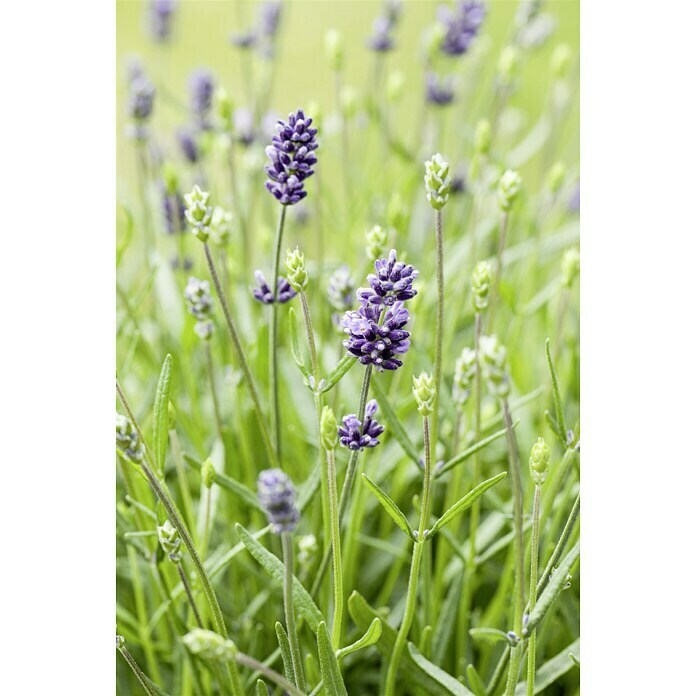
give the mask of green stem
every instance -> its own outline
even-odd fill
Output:
[[[170,429],[169,432],[170,443],[174,459],[178,482],[185,519],[190,528],[194,530],[195,519],[193,511],[193,503],[188,482],[179,439],[175,429]]]
[[[504,212],[501,215],[499,225],[499,235],[494,282],[489,303],[489,320],[488,322],[489,332],[493,330],[495,310],[499,294],[499,288],[502,275],[502,269],[503,253],[505,249],[509,214]]]
[[[293,578],[293,559],[292,532],[281,533],[283,556],[285,567],[284,592],[284,602],[287,632],[290,645],[291,657],[297,686],[302,692],[306,691],[306,687],[301,654],[295,620],[292,594]]]
[[[223,428],[222,424],[215,380],[215,375],[211,348],[210,343],[207,339],[205,342],[204,340],[205,346],[206,362],[211,391],[217,434],[221,441],[223,438]]]
[[[211,510],[212,504],[212,488],[205,487],[206,491],[205,495],[206,499],[205,504],[205,512],[203,536],[201,547],[201,556],[203,559],[207,556],[207,552],[209,543]]]
[[[343,575],[341,553],[340,526],[338,507],[335,454],[333,450],[327,451],[328,467],[331,538],[333,557],[334,601],[334,616],[332,628],[332,641],[333,649],[336,650],[340,647],[343,609]]]
[[[434,374],[435,382],[435,395],[432,419],[432,456],[434,456],[438,441],[439,427],[439,407],[442,373],[442,352],[444,321],[444,271],[442,221],[442,210],[438,209],[436,213],[436,267],[437,289],[435,340]]]
[[[180,561],[175,563],[183,587],[186,594],[193,613],[197,624],[200,628],[204,627],[203,622],[193,596],[192,589],[186,573],[181,562]]]
[[[271,408],[271,431],[275,448],[279,461],[282,461],[280,435],[280,406],[278,384],[278,362],[277,358],[278,344],[278,278],[280,271],[280,260],[286,212],[286,205],[281,205],[276,232],[274,248],[274,260],[270,284],[273,291],[274,300],[271,305],[271,317],[269,329],[269,373]]]
[[[223,290],[214,262],[209,245],[205,242],[204,247],[209,269],[225,318],[237,359],[240,365],[250,393],[265,447],[269,458],[273,466],[278,466],[278,460],[275,449],[273,447],[267,425],[263,415],[260,401],[254,379],[245,356],[244,351]]]
[[[530,581],[530,593],[528,605],[530,613],[534,608],[536,603],[536,594],[538,567],[539,545],[539,520],[541,493],[541,486],[536,484],[535,489],[533,505],[532,535],[531,546]],[[534,688],[536,665],[536,629],[534,629],[529,637],[528,644],[527,694],[529,696],[534,696]]]
[[[525,604],[524,593],[524,559],[523,494],[518,449],[507,398],[502,399],[503,414],[507,435],[510,464],[510,468],[513,497],[513,512],[515,536],[514,540],[515,554],[515,589],[513,630],[520,638],[522,634],[522,618]],[[506,690],[506,696],[514,696],[515,689],[519,676],[519,669],[521,653],[523,648],[521,643],[512,648]]]
[[[418,589],[418,580],[420,564],[423,551],[424,535],[429,517],[430,509],[431,458],[430,451],[431,447],[428,417],[424,416],[423,421],[425,464],[424,471],[420,518],[418,532],[418,539],[415,540],[407,593],[405,612],[395,642],[387,673],[385,691],[386,696],[394,696],[395,692],[397,674],[401,657],[406,644],[411,625],[415,614]]]
[[[143,688],[147,696],[158,696],[156,691],[152,688],[150,680],[141,669],[128,650],[123,646],[118,648],[119,651],[128,664]]]
[[[268,667],[259,661],[248,655],[238,652],[235,657],[237,663],[254,671],[262,674],[268,679],[273,682],[285,692],[293,696],[304,696],[304,692],[300,690],[281,675]]]

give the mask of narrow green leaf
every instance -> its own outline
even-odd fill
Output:
[[[501,473],[485,481],[477,486],[446,511],[436,522],[431,529],[426,532],[426,539],[432,537],[437,531],[466,510],[485,492],[500,481],[507,476],[507,472],[501,472]]]
[[[263,680],[258,679],[256,683],[256,696],[270,696],[268,688]]]
[[[449,460],[439,469],[435,472],[435,476],[439,477],[447,471],[461,463],[491,443],[500,438],[505,436],[507,430],[504,428],[498,431],[474,444],[459,454]],[[513,428],[517,427],[520,422],[518,418],[513,424]]]
[[[169,400],[172,366],[171,354],[167,354],[162,366],[157,386],[154,406],[153,445],[155,465],[159,478],[163,476],[168,439]]]
[[[338,661],[332,647],[325,622],[321,621],[318,626],[317,635],[317,640],[320,669],[325,691],[328,696],[349,696],[342,678]]]
[[[218,470],[215,477],[215,484],[219,485],[221,488],[234,494],[240,498],[251,507],[258,510],[262,510],[257,497],[248,487]],[[183,456],[186,463],[193,468],[200,472],[202,463],[185,453]]]
[[[363,636],[353,643],[336,651],[336,656],[339,660],[350,654],[373,645],[378,641],[382,633],[382,623],[379,618],[375,618]]]
[[[277,637],[281,654],[284,672],[286,678],[290,683],[295,684],[296,682],[289,641],[287,634],[283,626],[280,622],[276,622],[275,627]]]
[[[486,686],[473,664],[469,664],[466,669],[468,682],[476,696],[486,696]]]
[[[236,524],[236,530],[245,547],[267,572],[275,582],[278,587],[282,588],[284,583],[284,565],[279,559],[264,547],[240,524]],[[323,618],[321,613],[309,594],[294,575],[292,588],[293,602],[296,609],[307,621],[312,630],[316,633],[318,625]]]
[[[554,418],[548,410],[544,410],[544,416],[549,426],[556,436],[559,439],[563,446],[567,446],[567,434],[562,433],[560,427]]]
[[[434,633],[433,642],[433,650],[432,655],[435,662],[441,663],[447,650],[451,644],[451,639],[458,614],[458,608],[461,598],[462,585],[461,576],[458,575],[453,578],[440,612],[438,618]],[[455,548],[460,543],[456,542]],[[446,528],[443,532],[447,532]]]
[[[298,332],[298,320],[294,308],[290,307],[288,314],[288,322],[290,337],[290,345],[291,353],[295,362],[305,377],[309,377],[309,373],[305,365],[303,357],[300,348]]]
[[[414,532],[410,526],[408,521],[405,515],[391,498],[365,474],[363,472],[362,477],[365,484],[369,489],[373,493],[392,519],[403,532],[412,540],[414,540]]]
[[[526,627],[526,636],[537,627],[561,593],[566,583],[566,579],[572,567],[579,556],[580,548],[577,542],[568,552],[563,560],[552,574],[546,587],[538,599],[536,604],[529,617]]]
[[[409,653],[418,666],[425,671],[445,689],[446,693],[455,696],[473,696],[472,692],[454,677],[430,661],[421,654],[413,643],[409,642],[408,647]]]
[[[495,628],[479,627],[469,629],[469,633],[473,638],[487,643],[494,644],[498,642],[503,642],[510,645],[510,640],[508,636],[504,631]]]
[[[534,686],[534,694],[540,694],[558,679],[579,664],[575,662],[580,649],[580,640],[578,637],[574,642],[548,661],[537,670]],[[525,696],[527,693],[527,686],[526,681],[518,684],[515,690],[515,696]]]
[[[415,463],[420,468],[420,459],[419,454],[415,446],[407,434],[388,400],[387,396],[378,379],[372,379],[371,383],[380,407],[382,415],[389,428],[389,432],[394,435],[404,451]]]
[[[565,437],[567,432],[563,403],[561,397],[556,374],[553,363],[550,351],[550,341],[547,337],[545,347],[547,360],[551,376],[552,382],[556,421]]]
[[[338,363],[326,381],[321,390],[324,393],[330,391],[358,361],[356,357],[347,353]]]

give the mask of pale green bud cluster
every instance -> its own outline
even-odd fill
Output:
[[[117,650],[121,650],[124,646],[125,644],[125,640],[123,636],[117,634],[116,637],[116,648]]]
[[[500,344],[496,336],[481,336],[479,343],[479,354],[482,374],[487,383],[489,391],[496,396],[504,399],[509,395],[510,389],[509,377],[506,370],[506,350],[504,346]]]
[[[487,155],[490,150],[492,139],[492,130],[490,122],[486,119],[480,119],[477,123],[475,128],[474,143],[474,147],[475,153],[482,155]]]
[[[568,288],[571,287],[575,279],[579,275],[580,267],[580,253],[578,248],[574,247],[565,252],[562,258],[561,264],[562,278],[563,285]]]
[[[181,559],[181,554],[180,550],[181,542],[177,530],[167,519],[163,525],[157,527],[157,533],[159,542],[163,550],[173,562],[178,563]]]
[[[476,265],[472,274],[471,284],[472,294],[472,302],[475,311],[480,313],[487,308],[489,300],[489,295],[492,283],[492,272],[490,263],[486,261],[479,261]]]
[[[456,361],[453,385],[453,400],[460,406],[465,404],[468,400],[470,396],[476,371],[476,352],[469,347],[465,347]]]
[[[224,638],[216,632],[200,628],[194,628],[182,638],[184,644],[191,653],[204,659],[226,661],[234,661],[237,653],[237,649],[234,643],[230,640]]]
[[[513,85],[519,73],[520,57],[519,49],[514,46],[506,46],[502,51],[498,63],[498,80],[503,87],[509,87]]]
[[[322,444],[327,451],[332,451],[336,448],[338,439],[338,426],[334,411],[328,406],[324,406],[321,414],[320,425],[320,431]]]
[[[553,78],[558,80],[565,79],[568,74],[572,57],[572,49],[566,44],[559,44],[554,50],[551,57],[551,71]]]
[[[137,431],[133,426],[129,419],[118,413],[116,415],[116,446],[117,450],[122,457],[131,463],[138,464],[142,462],[144,457],[144,446]]]
[[[403,93],[405,84],[405,77],[402,71],[394,71],[389,74],[387,81],[386,92],[388,101],[395,102],[399,100]]]
[[[306,290],[308,283],[308,277],[305,264],[304,254],[296,247],[295,251],[286,250],[285,266],[287,270],[287,279],[293,289],[299,292]]]
[[[449,175],[449,165],[445,159],[438,153],[429,160],[425,162],[425,175],[424,179],[425,183],[427,200],[433,208],[437,210],[442,209],[448,200],[451,186],[451,178]]]
[[[300,536],[297,541],[298,549],[298,562],[301,567],[308,568],[313,564],[318,552],[318,545],[316,537],[312,534]]]
[[[196,184],[190,194],[185,194],[184,199],[187,207],[185,213],[186,218],[192,229],[193,234],[202,242],[206,242],[210,233],[210,225],[212,218],[212,209],[208,202],[211,192],[203,191]]]
[[[221,87],[217,89],[214,98],[214,102],[217,114],[221,121],[224,130],[228,132],[232,130],[234,105],[231,98],[228,93],[224,88]]]
[[[343,39],[340,33],[335,29],[331,29],[326,32],[324,42],[327,59],[332,70],[339,71],[343,68],[345,55]]]
[[[539,437],[537,441],[531,448],[529,462],[531,477],[536,486],[544,483],[548,472],[551,452],[547,444],[543,438]]]
[[[201,467],[201,479],[203,484],[206,488],[210,489],[214,483],[216,479],[216,471],[212,461],[209,457],[203,463]]]
[[[556,194],[562,186],[566,176],[567,170],[566,165],[562,162],[558,161],[552,166],[547,175],[546,185],[552,194]]]
[[[220,206],[216,206],[213,210],[209,228],[210,239],[215,246],[223,247],[228,244],[232,230],[233,218],[233,214]]]
[[[519,174],[512,170],[506,170],[501,177],[498,184],[498,200],[501,211],[508,212],[521,192],[522,180]]]
[[[433,375],[422,371],[418,377],[413,376],[413,393],[419,413],[424,417],[430,415],[433,411],[434,401],[436,393]]]
[[[379,225],[376,225],[366,232],[366,252],[368,257],[373,261],[382,258],[386,255],[388,242],[388,232]]]

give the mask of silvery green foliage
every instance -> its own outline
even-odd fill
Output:
[[[506,349],[498,340],[497,336],[481,336],[479,343],[479,352],[482,374],[487,383],[489,391],[496,396],[500,398],[507,398],[510,391],[510,386],[509,377],[506,371]]]
[[[562,279],[563,285],[568,288],[571,287],[580,270],[580,253],[578,248],[574,247],[567,250],[564,254],[561,261]]]
[[[490,263],[483,261],[479,261],[476,265],[472,274],[471,286],[472,290],[472,301],[475,312],[480,312],[487,308],[492,280],[492,272]]]
[[[540,485],[544,483],[548,472],[551,452],[547,444],[543,438],[539,437],[536,442],[532,447],[530,453],[529,462],[530,472],[532,479],[536,485]]]
[[[449,175],[449,165],[445,159],[438,153],[429,160],[425,162],[425,177],[424,177],[426,192],[426,196],[430,204],[434,209],[438,210],[444,207],[448,200],[451,186],[451,178]]]
[[[434,401],[436,394],[433,375],[422,371],[418,377],[413,376],[413,387],[412,389],[419,413],[423,416],[429,416],[433,411]]]
[[[522,180],[519,174],[512,170],[506,170],[501,177],[498,184],[498,201],[501,212],[509,212],[513,204],[519,196],[522,184]]]
[[[211,660],[230,661],[234,660],[237,652],[236,647],[233,642],[212,631],[200,628],[194,628],[182,638],[184,644],[191,653],[205,659]]]
[[[366,236],[366,251],[367,255],[372,261],[376,261],[385,255],[388,243],[388,232],[378,225],[376,225],[367,231]]]
[[[294,250],[287,250],[286,254],[285,263],[287,271],[287,279],[293,289],[297,292],[306,290],[308,283],[308,277],[305,264],[304,254],[297,248]]]
[[[211,242],[217,246],[222,247],[226,246],[229,241],[234,218],[232,213],[219,206],[215,206],[212,213],[209,229],[210,238]]]
[[[210,234],[210,224],[212,220],[212,208],[208,203],[210,196],[210,192],[202,191],[196,184],[192,191],[184,196],[185,202],[187,207],[185,214],[194,235],[202,242],[206,242]]]
[[[453,399],[460,406],[465,404],[468,400],[470,396],[476,371],[476,351],[466,346],[462,351],[456,362],[453,384]]]
[[[181,540],[178,535],[178,531],[173,526],[168,519],[163,525],[157,527],[157,532],[158,540],[163,550],[173,562],[178,563],[181,559],[181,551],[180,553]]]
[[[116,416],[116,447],[121,456],[127,460],[135,464],[142,462],[144,457],[144,447],[136,430],[131,423],[129,419],[122,415],[117,413]]]

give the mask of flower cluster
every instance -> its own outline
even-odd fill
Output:
[[[147,136],[147,132],[146,123],[150,117],[153,109],[155,93],[155,87],[146,75],[138,67],[133,70],[129,85],[129,96],[127,104],[128,115],[132,119],[133,123],[131,131],[133,137],[137,140],[144,140]]]
[[[469,347],[465,347],[456,361],[452,395],[456,404],[463,406],[468,400],[470,396],[476,371],[476,352]]]
[[[311,127],[312,119],[306,117],[302,109],[298,109],[294,114],[290,114],[287,122],[278,120],[272,142],[265,151],[271,163],[264,168],[269,176],[265,186],[273,196],[283,205],[295,205],[308,194],[304,190],[304,180],[314,174],[313,166],[318,161],[314,152],[318,146],[316,139],[317,129]]]
[[[510,391],[510,381],[506,369],[506,349],[498,340],[496,336],[481,336],[479,344],[479,357],[482,374],[487,383],[490,392],[502,399],[507,398]]]
[[[181,542],[177,531],[168,519],[167,519],[162,526],[157,526],[157,532],[158,540],[162,549],[168,556],[171,561],[177,563],[181,561],[181,554],[180,550]]]
[[[395,46],[394,40],[392,36],[392,32],[395,28],[401,13],[401,3],[394,0],[390,0],[386,5],[384,14],[377,17],[373,23],[373,32],[367,41],[368,47],[377,52],[387,52],[393,50]]]
[[[388,231],[378,225],[375,225],[366,232],[366,252],[368,257],[374,262],[386,253],[388,239]]]
[[[516,201],[520,194],[522,186],[522,180],[520,176],[516,171],[510,170],[506,170],[500,178],[497,191],[498,195],[498,201],[500,210],[506,213],[510,211],[514,202]]]
[[[305,263],[304,254],[297,248],[293,251],[288,249],[286,253],[285,264],[287,272],[287,280],[290,285],[297,293],[306,290],[308,283],[308,276]]]
[[[184,291],[184,296],[187,302],[187,309],[197,320],[195,327],[196,334],[202,339],[207,340],[211,337],[214,327],[211,317],[213,302],[209,282],[192,277],[190,277]]]
[[[209,116],[212,105],[213,96],[215,89],[215,85],[213,76],[211,72],[204,68],[199,68],[192,73],[189,79],[189,90],[190,108],[198,126],[202,129],[209,129],[210,125]]]
[[[189,651],[194,655],[206,660],[217,661],[234,661],[237,652],[236,647],[232,641],[223,637],[217,633],[213,631],[201,628],[194,628],[190,632],[183,636],[182,641]]]
[[[449,174],[449,163],[437,152],[431,159],[425,162],[425,174],[424,178],[427,199],[433,209],[438,210],[442,209],[447,202],[449,198],[452,180]]]
[[[277,278],[276,288],[277,294],[277,299],[267,282],[264,275],[260,270],[256,270],[254,275],[257,285],[252,290],[253,297],[264,304],[272,304],[277,301],[282,304],[287,302],[298,294],[291,286],[287,279],[281,276]]]
[[[471,282],[472,296],[472,302],[475,312],[481,313],[488,305],[490,292],[492,283],[492,272],[490,263],[486,261],[479,261],[476,265],[472,274]]]
[[[412,284],[419,274],[412,265],[396,260],[396,252],[393,248],[386,259],[375,260],[375,274],[369,274],[367,278],[370,288],[358,288],[357,295],[362,304],[380,308],[393,305],[398,301],[406,301],[412,299],[417,293]]]
[[[202,191],[196,184],[192,191],[184,196],[186,206],[185,217],[192,229],[192,233],[202,242],[206,242],[210,233],[210,225],[212,218],[212,208],[208,203],[210,196],[210,192]]]
[[[384,431],[384,427],[377,422],[374,417],[377,411],[377,401],[371,400],[366,405],[364,418],[362,422],[357,418],[356,414],[349,414],[343,417],[342,421],[343,425],[338,427],[338,435],[342,446],[355,451],[360,451],[365,448],[372,448],[380,444],[378,438]]]
[[[176,4],[175,0],[151,0],[148,9],[148,26],[152,37],[157,41],[165,41],[171,36],[171,24]]]
[[[413,376],[413,385],[412,390],[417,407],[420,414],[425,417],[429,416],[433,411],[436,392],[433,375],[422,371],[418,377]]]
[[[290,532],[294,530],[299,520],[299,512],[296,506],[296,491],[289,477],[280,468],[261,471],[257,479],[258,499],[275,533]]]
[[[440,77],[434,72],[428,72],[425,77],[426,85],[426,101],[431,104],[438,106],[446,106],[453,102],[455,94],[453,77],[451,75]]]
[[[176,137],[181,152],[185,159],[191,164],[196,164],[200,159],[200,150],[196,135],[193,130],[187,127],[183,127],[177,130]]]
[[[242,49],[258,48],[261,55],[269,59],[274,55],[275,40],[282,13],[282,3],[278,0],[260,3],[256,25],[244,32],[233,34],[230,39],[233,45]]]
[[[116,416],[116,448],[120,455],[125,459],[135,464],[142,462],[144,455],[144,447],[137,431],[133,426],[129,419],[122,415],[117,413]]]
[[[212,242],[217,246],[222,247],[226,246],[229,241],[234,218],[232,213],[226,210],[220,206],[216,206],[213,210],[210,225],[210,237]]]
[[[543,438],[539,437],[536,442],[532,447],[530,452],[529,463],[531,477],[535,485],[541,485],[545,482],[549,467],[551,452],[547,444]]]
[[[355,290],[348,266],[344,264],[338,267],[331,275],[328,282],[327,292],[330,304],[338,311],[347,311],[352,305]]]
[[[479,32],[486,13],[484,4],[479,0],[465,0],[460,2],[454,10],[446,6],[441,6],[438,10],[438,18],[442,26],[443,34],[439,49],[444,53],[451,56],[460,56],[468,51],[473,41]]]

